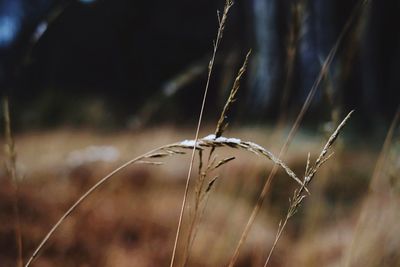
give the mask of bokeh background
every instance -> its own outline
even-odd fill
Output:
[[[0,266],[17,266],[17,228],[21,228],[23,260],[27,258],[51,226],[73,202],[96,181],[123,162],[160,145],[193,138],[207,75],[207,69],[218,25],[217,10],[223,10],[224,1],[206,0],[195,1],[61,0],[0,0],[0,88],[2,97],[8,97],[11,108],[12,128],[16,138],[18,187],[4,167],[0,171]],[[270,266],[396,266],[400,264],[399,193],[400,178],[399,129],[394,119],[400,103],[399,74],[400,64],[399,1],[269,0],[236,1],[231,10],[215,63],[201,136],[214,132],[215,125],[238,70],[248,50],[252,49],[249,65],[236,102],[228,116],[229,128],[225,134],[258,143],[278,155],[290,129],[332,48],[340,40],[335,56],[321,82],[297,134],[283,160],[301,176],[304,171],[308,152],[316,156],[330,133],[349,110],[356,110],[337,145],[335,156],[321,171],[310,189],[313,193],[289,225],[275,251]],[[56,233],[33,266],[163,266],[169,263],[189,161],[186,155],[167,160],[164,166],[133,166],[123,172],[85,202]],[[218,152],[219,156],[236,154],[236,159],[220,171],[220,178],[209,198],[189,262],[189,266],[223,266],[228,262],[272,165],[252,155],[227,149]],[[279,220],[284,216],[295,185],[282,173],[278,173],[239,259],[238,266],[262,266],[276,233]],[[1,161],[8,163],[8,152],[1,153]],[[15,203],[19,208],[20,223],[16,220]],[[3,134],[0,143],[6,143]]]

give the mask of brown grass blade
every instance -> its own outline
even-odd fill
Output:
[[[226,0],[222,17],[221,18],[218,14],[219,26],[216,39],[214,42],[214,47],[212,57],[209,63],[208,70],[208,74],[205,88],[197,126],[195,137],[195,143],[198,139],[206,100],[210,83],[211,77],[213,70],[217,51],[222,38],[225,27],[225,25],[229,11],[233,4],[233,0]],[[190,179],[192,171],[194,160],[196,148],[194,146],[193,148],[190,162],[185,187],[184,194],[181,207],[175,239],[172,254],[170,263],[170,267],[173,267],[175,260],[177,247],[180,235],[182,224],[183,216],[186,205],[188,192],[190,183]]]
[[[3,111],[5,130],[5,138],[6,142],[5,149],[5,153],[7,158],[6,167],[7,172],[15,188],[14,201],[13,205],[13,209],[15,220],[15,236],[17,247],[17,258],[16,267],[23,267],[23,249],[22,240],[21,225],[19,205],[19,176],[18,178],[16,163],[17,165],[17,158],[14,139],[11,128],[11,121],[9,103],[7,96],[3,100]]]
[[[319,74],[312,87],[296,119],[291,129],[285,142],[280,151],[278,158],[282,158],[286,153],[303,119],[306,112],[309,108],[317,90],[325,75],[326,75],[336,53],[346,34],[349,30],[356,16],[368,1],[369,0],[363,0],[355,9],[340,34],[334,45],[330,51],[327,57],[324,61]],[[249,233],[251,227],[260,210],[265,198],[269,191],[271,183],[279,167],[275,164],[268,177],[265,183],[257,201],[244,229],[228,265],[229,267],[233,267],[239,256],[240,250],[244,243]]]

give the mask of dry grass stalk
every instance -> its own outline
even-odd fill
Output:
[[[369,187],[372,193],[382,193],[383,189],[380,182],[382,174],[385,168],[388,159],[391,146],[396,128],[399,124],[400,120],[400,104],[399,106],[388,131],[381,151],[376,164]],[[342,266],[346,267],[351,266],[351,263],[354,250],[359,237],[360,237],[367,214],[372,203],[372,196],[375,194],[369,194],[365,198],[359,215],[357,221],[352,239],[351,244],[349,248],[346,252],[346,254],[343,258],[343,262]]]
[[[239,71],[217,126],[216,132],[219,136],[212,134],[198,140],[197,132],[195,140],[186,140],[158,148],[129,161],[122,165],[100,180],[78,199],[57,222],[47,234],[31,256],[25,267],[28,267],[42,249],[49,239],[63,222],[86,198],[107,181],[116,174],[130,165],[136,163],[141,163],[157,165],[163,164],[160,162],[148,161],[154,159],[158,159],[173,155],[186,154],[186,149],[190,149],[193,151],[198,151],[200,156],[199,167],[199,177],[195,192],[195,216],[199,213],[200,204],[211,189],[218,177],[215,177],[209,181],[206,189],[204,189],[206,178],[211,171],[215,170],[233,160],[235,157],[229,157],[216,162],[216,157],[209,161],[205,170],[203,170],[202,150],[210,148],[210,158],[213,152],[216,148],[225,147],[245,150],[255,154],[263,156],[272,161],[283,168],[290,177],[300,184],[302,183],[292,170],[269,151],[255,143],[234,138],[228,138],[221,136],[226,127],[226,114],[235,100],[236,94],[239,88],[241,79],[246,69],[250,53],[249,51],[242,66]],[[192,232],[193,228],[189,235],[187,248],[189,248],[194,236]],[[196,216],[192,221],[193,222],[192,229],[196,220]],[[186,263],[187,257],[184,258]]]
[[[215,135],[213,134],[197,140],[186,140],[157,148],[135,158],[123,164],[101,179],[81,196],[60,218],[49,231],[35,250],[25,265],[27,267],[33,262],[53,234],[58,229],[68,216],[72,214],[75,209],[86,199],[101,186],[105,184],[108,180],[124,169],[133,164],[142,163],[160,165],[159,161],[156,162],[150,161],[156,159],[158,160],[167,157],[177,155],[182,155],[187,154],[186,150],[194,150],[201,151],[215,147],[219,148],[222,147],[237,149],[241,149],[266,158],[278,164],[287,172],[289,176],[295,175],[294,172],[282,162],[281,162],[270,152],[256,143],[243,141],[236,138],[232,138],[220,137],[215,139]],[[210,170],[219,167],[233,159],[231,158],[227,158],[219,162],[214,165],[210,166]],[[300,185],[304,184],[295,176],[297,181]]]
[[[15,197],[13,205],[13,209],[15,220],[15,236],[17,248],[17,260],[16,267],[23,267],[23,259],[22,250],[23,252],[21,227],[19,205],[19,180],[17,172],[17,158],[14,139],[12,134],[10,113],[8,97],[3,99],[3,111],[5,131],[5,152],[7,160],[6,164],[6,169],[11,181],[14,185],[15,189]]]
[[[132,164],[140,162],[149,163],[143,159],[159,158],[171,155],[184,153],[181,151],[176,151],[177,148],[192,148],[192,153],[185,188],[177,230],[170,265],[172,267],[174,264],[177,246],[179,239],[182,223],[184,210],[185,210],[191,174],[193,166],[195,151],[201,148],[201,146],[205,147],[213,143],[208,140],[198,145],[189,146],[187,141],[158,148],[125,163],[100,180],[78,199],[57,222],[47,234],[35,250],[25,266],[28,267],[38,254],[53,234],[67,217],[93,192],[117,173]],[[205,103],[213,69],[217,51],[223,35],[228,13],[233,4],[233,0],[226,0],[222,17],[218,14],[219,26],[216,39],[214,42],[213,50],[213,54],[208,66],[208,75],[203,98],[196,131],[195,138],[192,142],[194,144],[198,143],[198,137],[203,115]],[[219,146],[223,145],[220,141]],[[158,162],[154,164],[159,164]]]
[[[247,54],[245,58],[244,62],[238,73],[236,77],[228,98],[218,121],[215,133],[216,138],[220,137],[221,136],[228,125],[227,121],[226,121],[228,113],[232,105],[236,100],[236,96],[238,91],[240,87],[240,83],[244,74],[246,71],[250,55],[251,55],[251,49]]]
[[[226,0],[222,17],[218,14],[219,28],[218,29],[216,38],[214,42],[213,49],[213,53],[210,61],[208,67],[208,72],[206,84],[198,121],[195,137],[195,142],[198,139],[205,105],[212,73],[213,71],[216,54],[220,43],[222,39],[228,14],[230,9],[233,5],[233,0]],[[184,212],[186,205],[190,182],[191,175],[193,166],[195,154],[195,148],[194,146],[192,153],[188,171],[184,193],[178,223],[174,244],[170,263],[170,267],[173,267],[175,259],[177,247],[179,240]]]
[[[184,262],[183,266],[186,266],[189,260],[190,254],[191,249],[196,238],[197,233],[200,222],[203,217],[207,199],[210,191],[218,176],[215,176],[213,179],[209,180],[209,176],[211,172],[217,169],[223,165],[234,159],[234,157],[232,157],[219,161],[221,162],[216,163],[216,156],[207,165],[203,170],[203,168],[199,169],[199,174],[196,183],[194,191],[194,203],[192,213],[189,219],[189,230],[187,236],[186,243],[184,248],[183,255]],[[200,157],[199,161],[202,162],[202,150],[199,150]],[[206,188],[206,184],[208,184]]]
[[[280,151],[278,158],[284,157],[292,141],[298,130],[306,112],[309,108],[319,86],[326,75],[339,47],[354,21],[357,16],[363,9],[369,1],[367,0],[361,0],[359,5],[357,5],[346,23],[334,45],[330,51],[327,57],[324,61],[318,76],[313,85],[292,127],[285,142]],[[265,198],[269,191],[271,183],[277,172],[279,166],[275,165],[274,166],[265,182],[262,190],[251,214],[248,220],[228,265],[229,267],[233,267],[237,260],[238,259],[241,248],[246,240],[254,221],[260,210]]]
[[[38,245],[25,265],[27,267],[36,259],[39,253],[43,248],[53,234],[58,229],[68,216],[70,216],[77,207],[95,191],[104,184],[111,178],[118,173],[127,167],[133,164],[141,163],[157,165],[161,165],[161,162],[154,162],[148,160],[154,159],[158,159],[174,155],[181,155],[187,153],[178,149],[181,148],[188,148],[187,146],[183,146],[178,143],[168,145],[164,146],[152,150],[129,161],[128,161],[117,168],[101,179],[84,193],[60,218],[53,226]]]
[[[282,154],[286,151],[289,144],[298,128],[303,117],[310,104],[319,84],[327,70],[334,56],[344,34],[347,30],[347,25],[325,61],[320,74],[309,94],[309,95],[290,133],[287,141],[285,145],[282,149],[279,157],[274,156],[271,152],[254,143],[242,141],[239,139],[222,137],[223,131],[227,125],[224,114],[229,110],[230,104],[234,102],[236,91],[232,96],[232,91],[228,101],[229,104],[225,107],[215,133],[199,140],[199,131],[202,119],[208,90],[217,50],[222,37],[228,12],[233,4],[231,0],[227,0],[222,17],[218,15],[219,23],[219,27],[216,40],[214,42],[214,51],[208,67],[208,75],[201,108],[198,123],[194,140],[187,140],[158,148],[127,162],[100,180],[76,201],[66,213],[62,216],[45,237],[35,251],[25,266],[27,267],[32,262],[55,231],[70,214],[93,192],[117,173],[133,163],[143,163],[160,164],[160,162],[154,162],[148,161],[149,159],[165,157],[178,154],[185,154],[186,152],[180,149],[191,149],[192,151],[188,174],[186,181],[185,190],[171,259],[170,266],[172,267],[174,264],[186,202],[194,160],[196,150],[201,154],[204,149],[211,148],[211,151],[219,147],[230,147],[236,149],[243,149],[259,155],[264,156],[275,163],[274,168],[265,186],[258,202],[240,241],[230,266],[232,266],[236,260],[240,247],[246,236],[251,224],[261,205],[269,186],[271,180],[279,167],[283,168],[289,176],[295,180],[301,187],[301,192],[307,191],[307,185],[306,178],[310,180],[320,166],[330,157],[325,155],[336,137],[330,139],[332,143],[325,147],[316,162],[313,168],[307,167],[306,175],[303,181],[299,180],[295,173],[280,160]],[[227,158],[216,164],[214,160],[210,160],[206,168],[206,172],[215,169],[232,160],[232,158]],[[295,196],[292,201],[294,206],[299,206],[304,197],[302,195],[296,203]],[[217,178],[213,178],[208,184],[206,192],[210,191],[211,188]],[[201,188],[204,187],[205,175],[200,172],[200,176]],[[197,190],[199,203],[203,199],[202,190]],[[240,71],[237,79],[238,85],[246,65],[245,63],[242,74]],[[200,162],[200,171],[202,168],[202,159]]]
[[[321,152],[319,156],[316,160],[313,166],[310,166],[310,154],[308,154],[307,163],[302,185],[294,191],[293,196],[289,201],[289,208],[284,221],[279,223],[278,229],[273,245],[270,250],[267,258],[265,262],[264,267],[268,265],[271,256],[284,230],[289,219],[295,215],[298,209],[303,201],[308,195],[304,193],[306,188],[311,182],[319,168],[330,158],[332,154],[327,154],[330,149],[337,138],[340,132],[353,112],[352,110],[339,125],[330,137]]]
[[[234,157],[225,158],[216,163],[217,157],[212,155],[217,147],[213,146],[209,152],[208,161],[205,169],[203,169],[203,155],[202,150],[199,150],[199,175],[195,185],[194,208],[193,213],[190,217],[189,228],[186,243],[183,254],[184,266],[187,264],[190,256],[190,251],[196,237],[198,226],[198,222],[203,216],[206,205],[204,199],[205,199],[218,178],[218,176],[208,180],[207,187],[204,186],[211,172],[234,159]],[[237,93],[240,87],[240,83],[244,74],[246,71],[251,51],[249,51],[246,56],[242,65],[236,77],[217,124],[215,132],[214,139],[220,138],[228,125],[227,120],[228,114],[231,107],[236,100]]]
[[[280,167],[294,180],[300,185],[304,184],[297,176],[288,166],[271,152],[259,145],[253,142],[249,141],[243,141],[237,138],[230,138],[222,137],[216,138],[214,134],[212,134],[200,139],[196,143],[196,149],[203,150],[201,149],[210,148],[227,147],[244,150],[248,151],[257,155],[261,155],[267,158]],[[184,148],[182,147],[191,148],[195,146],[195,140],[186,140],[177,144],[173,147]]]
[[[393,137],[395,133],[396,128],[399,124],[400,118],[400,104],[399,106],[391,124],[384,142],[383,146],[373,173],[371,182],[370,183],[370,189],[374,191],[380,191],[379,180],[385,168],[385,166],[389,156],[389,152],[393,141]]]

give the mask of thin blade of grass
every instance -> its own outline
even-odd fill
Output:
[[[209,63],[208,70],[206,85],[204,91],[203,98],[198,121],[197,127],[194,140],[196,144],[198,139],[204,111],[206,101],[211,78],[212,73],[217,52],[220,42],[222,38],[225,25],[229,11],[233,4],[233,0],[226,0],[222,17],[218,16],[219,26],[216,39],[214,42],[214,47],[212,57]],[[190,179],[192,171],[195,155],[196,149],[196,145],[193,148],[188,171],[185,187],[184,194],[181,206],[180,212],[176,234],[170,263],[170,267],[173,267],[175,260],[177,247],[181,231],[182,223],[184,212],[186,206],[188,191],[189,191]],[[186,252],[183,253],[186,254]]]
[[[14,186],[14,196],[13,209],[15,220],[15,236],[17,248],[17,254],[16,267],[23,267],[23,251],[22,238],[21,223],[19,205],[19,181],[16,164],[17,164],[17,158],[14,140],[11,127],[11,118],[10,113],[9,102],[7,96],[3,100],[3,109],[5,136],[6,143],[5,147],[5,151],[7,159],[6,166],[7,172]]]
[[[384,169],[392,142],[394,133],[396,128],[400,122],[400,104],[393,119],[386,136],[379,156],[369,185],[371,192],[378,192],[382,190],[379,186],[379,180]],[[370,205],[370,200],[371,196],[367,195],[362,204],[361,210],[358,217],[354,232],[349,249],[347,250],[343,259],[342,266],[347,267],[351,266],[352,255],[358,239],[361,233],[368,209]]]
[[[309,108],[319,86],[327,72],[336,54],[338,49],[356,16],[362,8],[369,0],[364,0],[356,7],[351,16],[342,30],[339,36],[324,62],[321,68],[320,72],[311,89],[295,121],[289,133],[285,142],[280,151],[278,158],[281,159],[286,153],[294,137],[298,130],[306,112]],[[228,265],[229,267],[233,267],[237,260],[241,249],[247,237],[256,217],[260,210],[265,198],[269,191],[272,181],[276,174],[279,166],[275,164],[269,175],[265,183],[257,201],[249,218],[244,229],[233,254]]]

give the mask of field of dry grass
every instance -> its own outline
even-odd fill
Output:
[[[288,225],[272,257],[270,266],[397,266],[400,262],[398,252],[400,246],[398,172],[391,163],[391,175],[384,171],[381,176],[380,189],[376,192],[368,189],[378,154],[367,147],[350,146],[342,140],[333,159],[324,166],[315,181],[310,187],[311,195]],[[177,155],[163,160],[163,166],[135,165],[122,171],[86,200],[64,223],[51,239],[32,266],[165,266],[170,259],[189,160],[188,155]],[[64,129],[54,131],[28,133],[17,136],[18,171],[22,178],[19,184],[19,204],[24,258],[28,257],[46,233],[71,204],[94,183],[121,163],[158,146],[186,139],[193,134],[190,129],[178,129],[171,127],[161,127],[138,132],[101,133]],[[272,164],[266,160],[244,151],[238,152],[228,148],[216,151],[220,158],[234,154],[236,159],[217,170],[220,176],[207,200],[207,205],[192,248],[189,261],[189,266],[225,266],[231,256]],[[279,222],[285,215],[290,197],[296,184],[282,172],[278,172],[270,192],[242,250],[237,266],[261,266],[274,240]],[[15,224],[13,213],[14,189],[3,169],[0,175],[0,258],[1,266],[15,266],[16,255]],[[290,149],[284,162],[298,174],[304,173],[307,151],[315,156],[325,142],[325,137],[300,133]],[[254,141],[277,154],[283,142],[282,134],[277,134],[264,128],[243,128],[230,131],[226,135]],[[178,248],[178,259],[182,250],[182,243]],[[394,148],[390,156],[396,160]],[[352,264],[344,265],[348,258]],[[206,129],[200,136],[208,134]]]
[[[0,142],[5,149],[0,159],[6,166],[0,169],[0,266],[78,266],[216,266],[306,266],[351,267],[400,266],[400,146],[397,129],[400,116],[398,111],[385,140],[378,140],[352,128],[342,130],[351,113],[341,122],[341,105],[331,102],[329,123],[338,127],[324,132],[317,121],[313,132],[303,129],[302,121],[319,87],[326,77],[331,64],[352,20],[368,1],[362,1],[340,34],[336,42],[322,63],[320,71],[294,122],[286,127],[247,127],[227,129],[229,114],[250,58],[249,51],[237,74],[216,127],[201,125],[218,48],[222,38],[229,10],[234,2],[226,0],[224,11],[218,14],[219,27],[213,45],[195,137],[193,138],[194,127],[180,128],[165,125],[133,131],[106,131],[63,128],[55,130],[27,131],[16,135],[13,139],[7,98],[3,103],[5,136]]]

